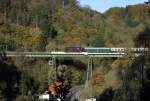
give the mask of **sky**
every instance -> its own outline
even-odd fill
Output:
[[[100,12],[103,13],[107,10],[112,7],[126,7],[128,5],[132,5],[146,2],[147,1],[149,0],[78,0],[81,6],[87,6],[87,5],[91,7],[89,8],[93,8],[92,9]]]

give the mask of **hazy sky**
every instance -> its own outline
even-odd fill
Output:
[[[78,0],[81,6],[85,6],[88,5],[93,9],[103,13],[104,12],[110,8],[113,7],[126,7],[126,5],[132,5],[136,4],[143,3],[146,1],[149,1],[147,0]]]

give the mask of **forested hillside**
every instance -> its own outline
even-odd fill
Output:
[[[149,6],[144,4],[134,5],[130,5],[125,8],[118,8],[120,7],[111,8],[104,13],[101,13],[93,10],[89,7],[81,7],[79,3],[75,0],[0,0],[0,52],[11,51],[63,51],[67,47],[150,47],[150,16],[148,12],[150,8]],[[150,74],[149,76],[150,66],[149,55],[143,56],[136,58],[130,54],[122,59],[118,58],[102,58],[94,60],[94,67],[93,76],[90,81],[94,90],[93,95],[99,97],[100,101],[150,101],[146,99],[150,96],[148,95],[150,83]],[[27,58],[23,57],[11,58],[0,56],[0,101],[33,101],[35,95],[43,92],[47,87],[55,81],[55,70],[48,65],[49,58]],[[67,59],[61,58],[57,59],[58,74],[66,85],[72,87],[85,84],[86,59],[72,58]],[[82,89],[83,94],[81,95],[84,99],[85,94],[88,95],[86,89]],[[144,78],[141,70],[142,66],[144,66]]]

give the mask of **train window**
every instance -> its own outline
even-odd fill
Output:
[[[116,49],[115,48],[111,48],[111,51],[116,51]]]

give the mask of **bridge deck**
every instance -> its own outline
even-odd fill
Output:
[[[94,57],[123,57],[125,53],[119,53],[121,52],[113,53],[94,53],[80,52],[7,52],[4,54],[8,57],[20,57],[24,56],[25,57],[87,57],[85,56]]]

